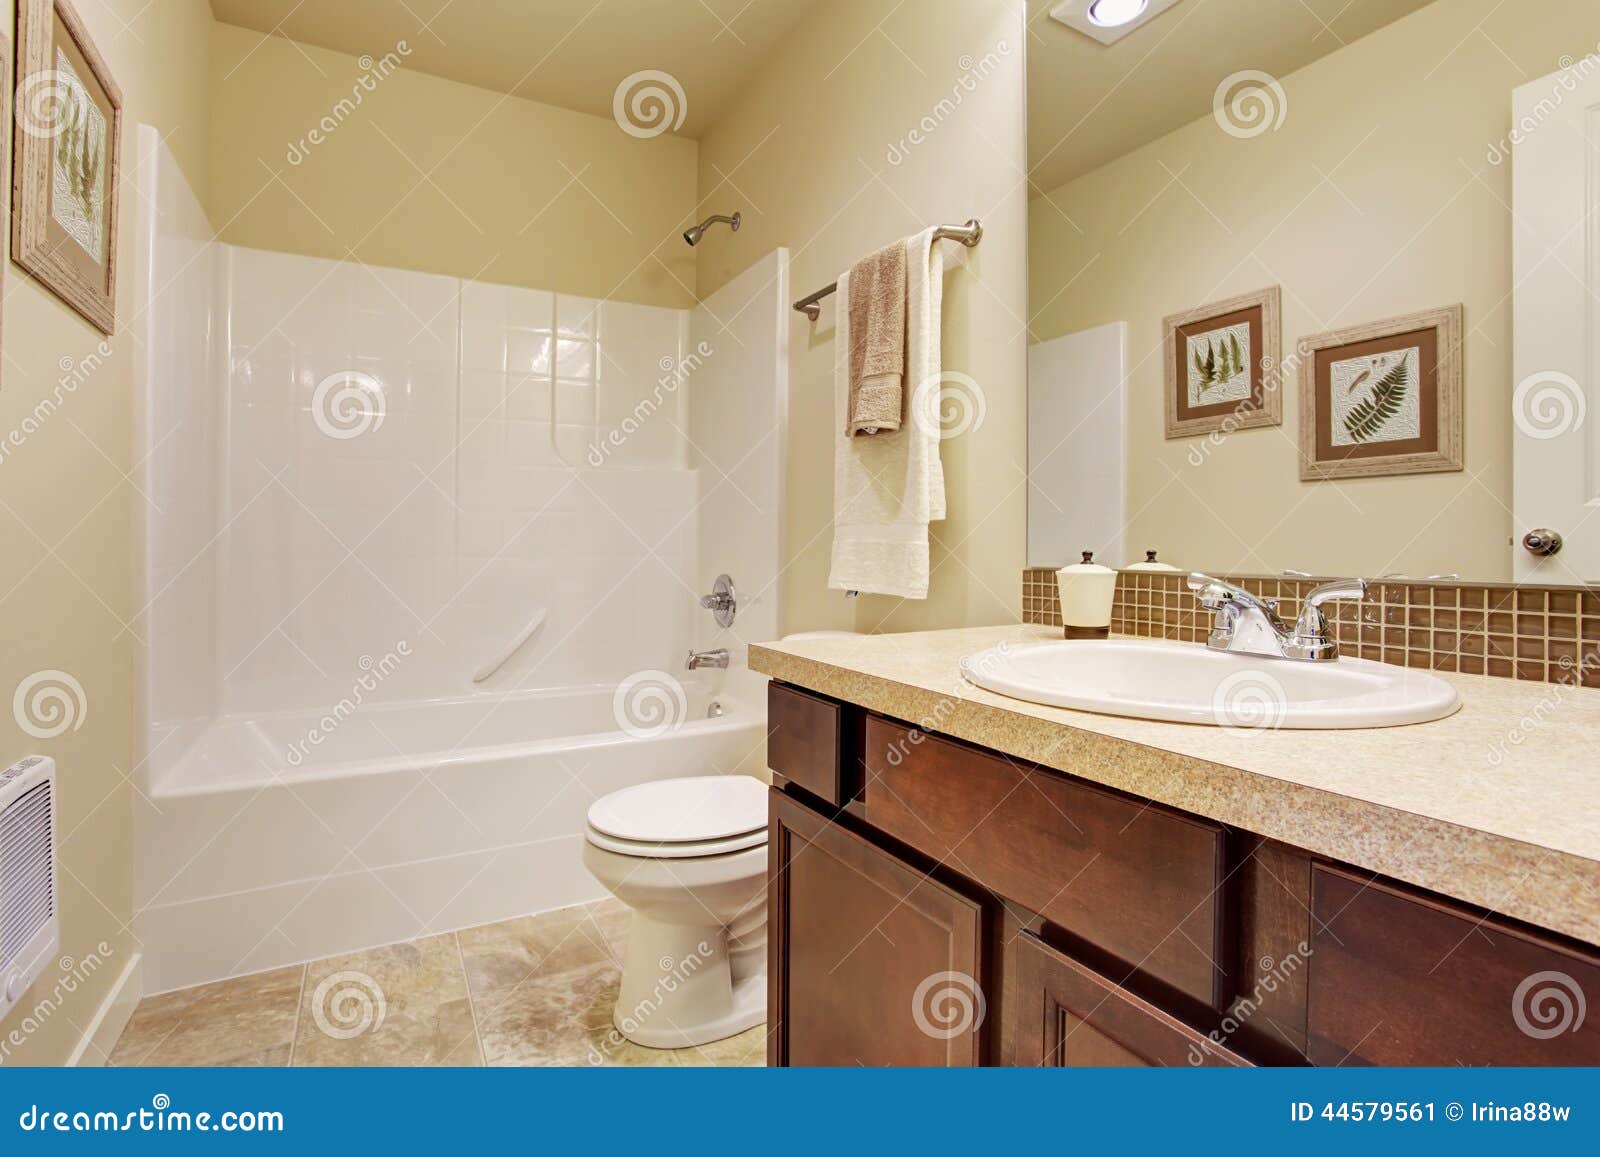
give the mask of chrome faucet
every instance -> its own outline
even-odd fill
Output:
[[[1188,586],[1202,606],[1214,613],[1213,626],[1206,644],[1213,649],[1237,653],[1305,661],[1329,661],[1338,658],[1339,650],[1322,609],[1330,601],[1364,599],[1368,584],[1362,579],[1339,580],[1316,587],[1306,598],[1301,613],[1291,627],[1278,618],[1278,600],[1257,597],[1239,587],[1196,571],[1188,577]]]
[[[730,655],[728,650],[724,648],[702,652],[698,652],[691,650],[686,661],[686,669],[691,671],[707,668],[727,669],[730,662]]]

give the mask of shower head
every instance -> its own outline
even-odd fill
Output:
[[[726,223],[730,225],[733,231],[738,232],[742,223],[742,213],[737,212],[730,216],[720,215],[714,215],[710,217],[686,231],[683,235],[685,241],[692,247],[698,245],[711,225],[718,223]]]

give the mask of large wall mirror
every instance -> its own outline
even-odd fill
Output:
[[[1029,8],[1030,286],[1029,566],[1061,566],[1088,550],[1115,567],[1142,560],[1149,549],[1176,567],[1234,575],[1286,573],[1584,584],[1600,582],[1600,190],[1600,6],[1592,0],[1097,0],[1039,1]]]

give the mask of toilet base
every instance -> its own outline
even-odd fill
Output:
[[[621,986],[612,1019],[617,1031],[634,1043],[650,1048],[675,1049],[703,1045],[742,1033],[764,1022],[766,1010],[765,914],[762,910],[756,920],[737,922],[733,934],[722,926],[676,925],[654,921],[635,911],[627,940]]]

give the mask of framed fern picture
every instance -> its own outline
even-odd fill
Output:
[[[1282,403],[1279,365],[1281,345],[1281,289],[1274,287],[1224,301],[1214,302],[1164,319],[1166,378],[1165,388],[1166,438],[1176,439],[1256,427],[1282,425]]]
[[[1463,470],[1463,306],[1454,306],[1309,337],[1299,343],[1301,406],[1301,478],[1308,481],[1353,477],[1447,472]]]
[[[18,56],[13,154],[12,254],[15,262],[107,335],[114,333],[120,147],[123,97],[70,0],[18,0]]]

